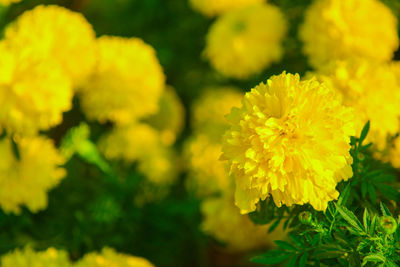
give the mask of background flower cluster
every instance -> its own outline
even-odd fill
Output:
[[[282,220],[295,218],[324,234],[326,229],[317,222],[314,212],[330,210],[332,201],[342,198],[345,180],[355,186],[369,172],[388,170],[397,178],[400,165],[400,66],[398,61],[400,1],[376,0],[178,0],[174,1],[154,0],[0,0],[0,240],[1,266],[10,266],[75,266],[253,266],[248,257],[283,244],[273,240],[287,240],[292,220],[283,226]],[[399,198],[397,182],[386,179],[382,188],[360,184],[361,207],[371,208],[383,201],[395,212]],[[308,252],[297,252],[291,266],[315,260]],[[356,139],[368,123],[368,135]],[[392,253],[379,251],[392,260]],[[371,202],[362,202],[368,193]],[[370,143],[363,151],[362,141]],[[302,216],[293,216],[301,208]],[[307,222],[308,211],[314,216]]]

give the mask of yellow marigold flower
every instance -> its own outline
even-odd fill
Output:
[[[150,262],[143,258],[133,256],[116,252],[112,249],[108,248],[104,248],[101,253],[94,252],[87,254],[79,261],[73,266],[78,267],[155,267]]]
[[[281,42],[286,32],[286,22],[283,15],[277,7],[266,4],[260,4],[258,5],[251,5],[240,9],[236,9],[222,15],[211,27],[206,39],[205,56],[216,70],[227,76],[243,79],[248,77],[261,71],[272,63],[277,61],[281,58],[283,51]]]
[[[141,173],[145,174],[148,180],[155,184],[172,184],[176,179],[179,172],[180,166],[178,159],[178,157],[175,152],[171,147],[167,147],[160,144],[156,147],[150,151],[146,154],[139,160],[138,169]]]
[[[74,12],[62,7],[53,5],[48,6],[40,5],[31,10],[25,12],[6,28],[5,35],[5,39],[14,47],[21,51],[31,50],[32,53],[39,57],[46,59],[50,58],[58,62],[65,72],[70,78],[75,86],[80,86],[85,82],[89,75],[93,70],[96,60],[95,45],[95,33],[92,27],[80,13]]]
[[[27,247],[22,250],[17,249],[1,257],[1,267],[26,267],[30,266],[39,267],[68,267],[72,266],[69,260],[68,255],[65,251],[59,250],[51,247],[44,251],[35,251],[28,247]]]
[[[72,100],[73,91],[69,80],[58,67],[59,66],[49,59],[45,61],[38,59],[33,55],[24,50],[18,51],[9,49],[7,42],[0,42],[0,54],[2,58],[0,65],[0,128],[5,128],[7,131],[26,134],[33,134],[41,130],[46,130],[62,122],[62,113],[70,109]]]
[[[109,133],[102,137],[99,142],[99,148],[108,160],[119,159],[123,159],[128,162],[134,162],[141,158],[159,145],[159,136],[158,132],[147,124],[135,124],[124,127],[118,127],[114,129]]]
[[[160,132],[162,142],[166,145],[172,145],[175,141],[177,137],[183,129],[185,116],[185,111],[183,105],[178,96],[172,87],[167,87],[161,96],[159,103],[159,109],[157,113],[149,117],[144,120]]]
[[[345,1],[329,0],[320,0],[313,3],[306,13],[305,17],[305,21],[300,30],[300,37],[304,43],[304,53],[309,56],[309,61],[314,67],[318,67],[332,60],[345,59],[355,56],[362,57],[379,61],[385,61],[390,59],[397,48],[399,43],[397,31],[397,19],[384,4],[377,0],[349,0]]]
[[[232,125],[224,137],[223,152],[223,158],[229,160],[231,167],[231,173],[235,176],[236,184],[235,200],[242,213],[247,213],[256,209],[255,204],[271,194],[277,206],[309,203],[317,210],[325,210],[329,201],[337,198],[339,194],[335,188],[338,182],[352,176],[350,149],[350,136],[355,134],[353,123],[353,114],[351,109],[343,107],[340,100],[330,87],[313,79],[300,81],[299,75],[286,74],[284,71],[281,75],[271,77],[266,84],[262,83],[246,94],[243,101],[242,107],[233,109],[228,118]]]
[[[223,192],[232,187],[232,180],[229,176],[229,168],[226,163],[219,160],[221,153],[221,146],[220,142],[211,141],[207,135],[199,134],[188,140],[185,145],[185,156],[188,172],[187,186],[190,191],[194,191],[197,195],[204,196],[210,195],[216,193]]]
[[[201,227],[204,232],[212,236],[217,240],[225,244],[228,249],[236,251],[244,251],[267,246],[273,244],[273,240],[282,238],[285,235],[281,229],[277,229],[273,232],[267,235],[269,225],[256,225],[251,221],[247,215],[241,215],[239,209],[234,205],[233,194],[226,196],[210,198],[203,201],[201,205],[201,211],[203,215],[203,220]]]
[[[0,5],[4,5],[5,6],[15,3],[22,1],[20,0],[0,0]]]
[[[165,78],[161,67],[156,57],[154,49],[137,38],[126,38],[118,37],[104,36],[99,38],[97,43],[99,55],[99,60],[94,74],[86,86],[82,89],[81,96],[82,108],[90,119],[96,119],[102,122],[109,120],[121,124],[132,123],[135,119],[143,117],[157,112],[159,99],[165,86]]]
[[[229,127],[229,125],[225,117],[230,112],[232,108],[240,106],[244,94],[237,89],[232,87],[221,87],[217,88],[208,88],[193,105],[192,108],[192,115],[193,131],[197,133],[201,133],[205,134],[215,141],[219,142],[223,134]]]
[[[264,0],[190,0],[190,4],[194,10],[198,11],[204,15],[209,17],[219,15],[233,9],[243,7],[247,5],[254,4],[262,3],[266,1]]]
[[[399,131],[399,125],[398,120],[400,116],[400,83],[397,82],[397,78],[391,67],[385,64],[380,64],[360,59],[354,59],[346,61],[340,61],[327,65],[318,72],[322,75],[321,79],[332,84],[332,85],[342,96],[344,105],[353,107],[356,115],[355,120],[356,132],[359,134],[362,128],[369,119],[371,126],[368,136],[368,140],[374,143],[379,150],[383,150],[386,145],[388,137],[396,135]]]
[[[30,211],[36,212],[47,207],[47,191],[56,186],[65,175],[65,170],[59,167],[64,161],[54,146],[51,140],[38,136],[39,137],[20,138],[16,140],[19,153],[19,160],[17,154],[14,150],[12,142],[9,138],[5,138],[0,141],[0,154],[2,158],[0,165],[0,205],[5,212],[9,212],[20,213],[20,205],[25,205]]]
[[[123,160],[128,163],[138,162],[138,168],[151,181],[157,184],[166,183],[170,183],[175,180],[178,170],[177,158],[172,150],[173,149],[162,144],[159,133],[153,128],[145,124],[136,124],[124,127],[117,127],[108,134],[101,138],[99,142],[99,148],[108,160]]]

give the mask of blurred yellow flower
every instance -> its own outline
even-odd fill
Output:
[[[22,0],[0,0],[0,5],[4,5],[6,6],[11,4],[14,3],[20,2]]]
[[[213,140],[219,142],[221,139],[223,134],[229,127],[228,121],[226,120],[225,116],[230,113],[232,108],[240,106],[244,93],[240,92],[237,88],[229,87],[218,87],[216,88],[212,88],[206,89],[204,93],[192,104],[192,117],[193,131],[197,133],[201,133],[205,134]]]
[[[39,137],[19,138],[15,141],[18,148],[18,152],[16,152],[15,146],[9,138],[5,137],[0,142],[0,154],[2,158],[0,165],[0,205],[5,212],[9,212],[20,213],[20,205],[24,205],[32,212],[36,212],[47,207],[47,191],[56,186],[65,175],[65,169],[58,167],[64,163],[64,159],[61,157],[50,139],[38,136]]]
[[[56,248],[49,248],[44,251],[35,251],[28,247],[27,247],[22,250],[17,249],[1,257],[1,266],[4,267],[59,267],[68,267],[72,266],[69,260],[68,255],[65,251],[59,250],[54,249]]]
[[[219,15],[230,10],[237,8],[243,7],[247,5],[261,3],[265,2],[265,0],[189,0],[191,5],[193,9],[201,13],[206,16],[212,16]]]
[[[395,136],[399,132],[400,104],[400,83],[397,82],[396,74],[391,67],[386,64],[381,64],[361,59],[353,59],[345,61],[339,61],[327,65],[320,69],[319,73],[322,80],[331,84],[341,95],[343,99],[343,104],[354,108],[355,112],[355,119],[356,133],[359,134],[367,121],[369,120],[371,124],[367,140],[373,142],[378,150],[383,150],[386,146],[387,138]]]
[[[98,119],[100,122],[111,121],[121,124],[126,124],[134,122],[137,118],[141,118],[157,112],[159,99],[165,86],[165,77],[156,56],[154,49],[137,38],[126,38],[118,37],[104,36],[99,38],[97,43],[99,55],[99,60],[94,74],[90,80],[81,91],[81,101],[82,107],[86,114],[91,119]]]
[[[284,238],[284,232],[279,228],[269,234],[267,234],[270,225],[256,225],[251,221],[247,215],[241,215],[239,209],[234,204],[233,194],[228,194],[228,196],[209,198],[203,201],[201,205],[201,210],[203,217],[201,227],[204,232],[212,236],[217,240],[225,245],[227,249],[235,251],[244,251],[264,247],[273,244],[273,240]]]
[[[379,61],[386,61],[391,59],[395,50],[397,49],[399,42],[397,31],[397,19],[384,4],[377,0],[348,0],[344,1],[332,0],[320,0],[313,3],[306,13],[304,23],[300,29],[300,37],[304,43],[304,53],[309,56],[309,61],[315,68],[325,64],[331,60],[344,59],[355,56],[362,57]]]
[[[206,39],[206,46],[204,52],[205,56],[216,70],[227,76],[243,79],[248,77],[261,71],[272,63],[280,60],[283,53],[281,42],[286,33],[287,28],[286,21],[278,8],[268,4],[260,4],[258,5],[252,5],[230,11],[221,16],[211,27]]]
[[[339,194],[335,188],[338,182],[352,176],[350,149],[350,136],[354,135],[353,114],[351,109],[343,107],[340,100],[328,86],[320,83],[313,79],[301,81],[299,75],[286,74],[284,71],[281,75],[271,77],[266,84],[262,83],[254,88],[245,95],[242,107],[233,109],[228,118],[232,125],[224,137],[223,150],[223,159],[229,160],[231,171],[235,178],[236,183],[235,202],[243,214],[255,210],[255,204],[271,194],[277,206],[309,203],[317,210],[325,210],[329,201],[337,198]]]
[[[185,150],[184,154],[186,161],[188,171],[187,186],[189,190],[200,196],[206,196],[217,193],[223,192],[232,187],[233,182],[229,175],[229,168],[226,163],[219,160],[222,153],[220,142],[211,141],[207,135],[201,134],[191,137],[185,144]]]
[[[135,124],[128,126],[115,128],[109,133],[102,137],[99,142],[99,148],[108,160],[122,160],[128,163],[138,162],[138,169],[152,182],[156,184],[168,184],[174,181],[177,176],[179,165],[177,162],[177,157],[172,149],[162,144],[159,133],[149,125],[141,123],[143,124]]]
[[[150,262],[143,258],[133,256],[116,252],[112,249],[108,248],[104,248],[101,253],[94,252],[87,254],[79,261],[73,266],[78,267],[155,267]]]
[[[35,54],[29,53],[23,49],[20,52],[14,49],[10,49],[7,42],[0,42],[0,54],[2,58],[0,65],[0,129],[4,127],[7,131],[26,134],[33,134],[41,130],[46,130],[62,122],[62,113],[70,109],[72,105],[72,101],[73,91],[69,80],[58,67],[58,65],[49,59],[45,61],[37,58]]]
[[[115,128],[101,138],[99,142],[99,148],[108,160],[118,159],[122,159],[128,162],[133,162],[138,160],[159,145],[159,133],[149,125],[145,124],[135,124],[128,126]]]
[[[40,5],[31,10],[25,12],[6,28],[5,35],[5,40],[13,47],[22,53],[28,52],[46,60],[51,59],[57,62],[66,74],[71,79],[74,86],[79,87],[84,83],[93,70],[96,61],[95,46],[95,33],[91,26],[81,14],[59,6],[52,5],[48,6]]]
[[[182,103],[178,96],[172,87],[167,87],[163,93],[159,101],[159,109],[157,113],[144,120],[160,132],[162,142],[166,145],[171,145],[175,142],[177,137],[181,132],[183,128],[184,124],[185,115],[185,111]]]

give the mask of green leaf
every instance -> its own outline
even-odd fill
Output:
[[[365,208],[364,211],[363,218],[363,222],[365,230],[367,231],[369,230],[370,222],[370,216],[367,208]]]
[[[346,205],[348,199],[350,195],[351,188],[351,184],[349,183],[348,183],[342,193],[340,194],[337,204],[342,206]]]
[[[297,266],[296,264],[298,257],[296,254],[295,256],[294,256],[287,262],[286,267],[293,267]]]
[[[361,132],[359,140],[359,144],[363,144],[362,143],[365,139],[366,138],[369,131],[370,125],[370,121],[368,121],[363,128]]]
[[[293,244],[294,242],[296,246],[300,247],[304,246],[304,244],[303,240],[299,237],[293,234],[294,233],[290,233],[288,234],[289,238],[293,241]]]
[[[383,215],[386,216],[392,216],[391,212],[389,210],[386,205],[382,202],[381,201],[380,206],[381,210]]]
[[[270,227],[269,226],[268,233],[269,233],[273,232],[277,227],[280,223],[281,219],[276,220]]]
[[[372,219],[371,222],[369,232],[371,236],[373,236],[375,232],[377,223],[378,221],[377,215],[375,214]]]
[[[18,145],[15,141],[14,138],[11,138],[11,140],[12,150],[14,155],[18,162],[19,160],[20,162],[21,158],[20,153]]]
[[[278,240],[273,241],[281,248],[286,249],[284,250],[295,251],[297,250],[296,247],[295,247],[291,244],[286,241]]]
[[[378,263],[382,262],[383,264],[386,260],[386,259],[383,255],[375,254],[371,254],[363,258],[362,266],[366,265],[369,262]]]
[[[299,267],[305,267],[306,265],[309,253],[307,252],[305,252],[301,257],[299,261]]]
[[[362,224],[360,222],[356,216],[350,211],[346,208],[338,205],[335,206],[343,218],[344,219],[359,232],[362,233],[364,232]]]
[[[367,182],[362,182],[361,185],[361,190],[362,196],[364,199],[367,193],[368,187],[368,186]]]
[[[374,184],[381,193],[383,195],[388,199],[396,201],[400,200],[399,199],[400,193],[395,189],[385,184],[377,183],[379,184]]]
[[[375,204],[376,202],[376,192],[375,188],[372,184],[368,183],[367,186],[368,194],[371,200],[372,204]]]
[[[287,252],[276,250],[272,250],[260,255],[254,257],[249,260],[254,263],[265,264],[275,264],[280,263],[284,261],[292,255],[292,254]]]

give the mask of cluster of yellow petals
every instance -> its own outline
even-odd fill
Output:
[[[320,79],[331,84],[342,97],[344,105],[354,108],[355,112],[355,122],[356,132],[360,133],[362,128],[368,120],[371,124],[367,140],[372,142],[379,151],[385,149],[387,142],[387,138],[393,137],[399,132],[400,128],[399,120],[400,116],[400,84],[396,73],[391,65],[382,63],[381,64],[365,59],[357,59],[353,58],[345,61],[338,61],[327,65],[319,70]]]
[[[310,63],[315,67],[321,66],[332,60],[341,60],[356,56],[378,61],[386,61],[391,59],[395,50],[397,49],[399,42],[397,31],[397,20],[388,7],[378,0],[348,0],[344,1],[332,0],[320,0],[314,2],[305,14],[305,21],[300,30],[300,37],[304,43],[303,49],[305,54],[309,56]]]
[[[72,265],[69,260],[67,252],[53,248],[51,247],[44,251],[35,251],[28,247],[27,247],[22,250],[17,249],[1,257],[1,266],[6,267],[25,267],[29,266],[38,267],[71,267]]]
[[[74,263],[70,261],[67,252],[51,247],[44,251],[35,251],[28,247],[27,247],[22,250],[17,249],[1,257],[1,266],[6,267],[25,267],[29,266],[40,267],[155,267],[150,262],[143,258],[120,253],[117,252],[110,248],[104,248],[101,253],[92,252],[87,254],[80,260]]]
[[[6,129],[9,132],[24,134],[34,134],[41,130],[46,130],[62,122],[62,113],[70,109],[73,93],[70,81],[57,66],[55,62],[51,60],[44,61],[36,57],[36,55],[24,50],[18,51],[9,46],[7,42],[3,41],[0,44],[0,52],[2,59],[0,63],[0,128]]]
[[[158,112],[158,102],[165,86],[165,77],[156,56],[155,50],[140,39],[136,38],[127,38],[107,36],[103,36],[97,40],[98,60],[94,73],[91,78],[85,85],[80,92],[81,103],[84,111],[89,118],[98,120],[101,122],[111,121],[119,124],[128,124],[138,119],[152,114]]]
[[[29,137],[19,138],[15,140],[19,152],[16,152],[12,140],[6,137],[0,141],[0,155],[2,155],[2,159],[0,163],[0,205],[5,212],[10,212],[19,213],[22,205],[26,206],[31,212],[36,212],[47,207],[47,191],[56,186],[65,175],[65,170],[59,167],[65,162],[54,146],[51,140],[39,136],[37,137]]]
[[[33,9],[25,12],[7,27],[5,31],[5,41],[8,43],[21,54],[30,53],[46,61],[51,60],[57,62],[59,66],[75,87],[80,86],[84,83],[93,70],[96,62],[95,39],[95,33],[91,26],[86,20],[82,14],[74,12],[60,6],[50,5],[49,6],[39,5]],[[55,87],[54,91],[58,91]]]
[[[114,128],[111,132],[103,136],[100,140],[98,145],[100,150],[108,160],[122,160],[128,163],[138,162],[138,169],[144,173],[148,179],[156,184],[169,183],[175,180],[177,173],[176,155],[174,153],[171,147],[165,146],[161,141],[159,132],[147,124],[142,123],[138,123],[127,126]]]
[[[300,81],[300,76],[284,73],[280,75],[271,77],[266,84],[262,83],[246,94],[241,108],[234,108],[228,118],[232,128],[224,135],[223,152],[223,158],[229,161],[236,183],[235,202],[243,214],[255,210],[255,204],[271,195],[277,206],[309,203],[317,210],[325,210],[329,201],[336,199],[339,194],[335,188],[338,182],[352,176],[350,149],[350,136],[355,134],[353,123],[353,114],[351,109],[343,107],[340,100],[329,86],[314,79]]]
[[[252,4],[256,4],[265,2],[265,0],[190,0],[190,3],[193,9],[201,13],[206,16],[210,16],[209,17],[222,14],[230,10]]]
[[[285,18],[278,8],[272,5],[266,4],[259,4],[257,5],[250,5],[239,9],[235,9],[220,16],[211,27],[206,38],[206,46],[204,51],[204,55],[215,69],[224,75],[236,78],[243,79],[260,72],[272,63],[278,61],[281,57],[283,53],[283,49],[281,42],[286,33],[287,27]]]
[[[244,251],[269,245],[274,235],[283,236],[282,231],[276,231],[271,235],[267,235],[268,226],[257,226],[245,215],[241,215],[239,210],[234,204],[233,179],[229,174],[229,167],[227,163],[219,160],[222,147],[221,142],[223,132],[229,128],[225,116],[234,107],[239,106],[244,94],[234,88],[226,87],[208,88],[193,105],[192,118],[194,135],[185,143],[184,154],[186,161],[188,173],[187,185],[188,190],[203,198],[201,210],[203,216],[202,229],[205,233],[213,237],[224,245],[230,251]]]
[[[101,253],[95,253],[95,252],[87,254],[79,261],[73,266],[76,267],[155,267],[150,262],[143,258],[133,256],[116,252],[112,249],[108,248],[104,248]]]

